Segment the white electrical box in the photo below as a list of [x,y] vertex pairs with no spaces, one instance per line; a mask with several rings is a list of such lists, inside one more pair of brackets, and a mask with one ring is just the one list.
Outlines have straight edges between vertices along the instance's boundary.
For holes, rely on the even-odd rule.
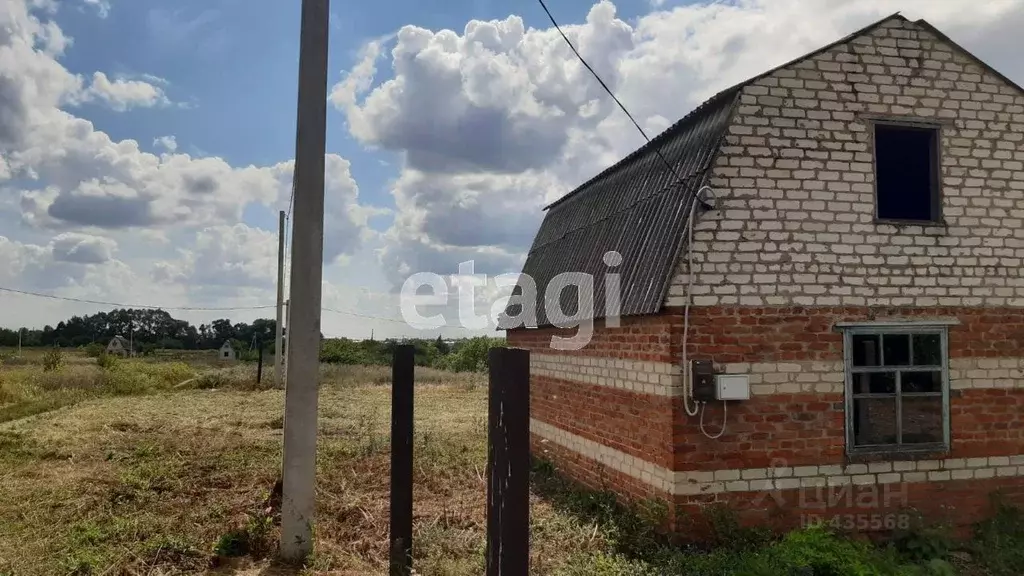
[[715,376],[715,391],[717,400],[749,400],[750,396],[750,388],[748,375],[742,374],[720,374]]

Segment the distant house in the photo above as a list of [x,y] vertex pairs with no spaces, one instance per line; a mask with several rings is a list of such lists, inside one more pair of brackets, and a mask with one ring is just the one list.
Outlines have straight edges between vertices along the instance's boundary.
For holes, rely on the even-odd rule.
[[115,355],[126,357],[133,356],[132,346],[129,341],[122,336],[118,335],[113,337],[106,348],[106,354]]
[[236,353],[230,341],[228,340],[223,343],[219,350],[218,355],[219,359],[224,360],[236,360]]

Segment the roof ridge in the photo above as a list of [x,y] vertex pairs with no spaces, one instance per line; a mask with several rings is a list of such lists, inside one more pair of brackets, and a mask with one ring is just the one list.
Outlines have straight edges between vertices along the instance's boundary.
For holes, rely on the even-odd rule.
[[963,53],[978,64],[984,69],[992,73],[1000,79],[1024,94],[1024,88],[1017,83],[1006,76],[984,60],[976,56],[926,20],[922,18],[912,22],[922,27],[942,40]]

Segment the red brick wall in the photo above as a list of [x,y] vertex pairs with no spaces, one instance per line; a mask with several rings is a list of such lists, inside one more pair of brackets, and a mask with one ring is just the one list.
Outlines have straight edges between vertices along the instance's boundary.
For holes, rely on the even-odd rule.
[[[673,398],[675,415],[672,419],[675,451],[671,469],[679,471],[761,468],[773,465],[794,466],[845,464],[845,420],[842,394],[782,394],[754,397],[747,401],[730,403],[725,435],[713,440],[701,433],[698,418],[685,415],[681,398]],[[954,390],[950,402],[951,432],[951,458],[970,458],[1024,454],[1024,389]],[[712,436],[720,430],[722,419],[722,403],[708,403],[704,417],[705,429]]]
[[[688,353],[696,357],[708,357],[719,363],[798,361],[811,360],[840,360],[842,356],[842,334],[834,329],[835,322],[859,321],[892,317],[917,318],[956,317],[962,324],[949,328],[949,351],[952,358],[974,357],[1024,356],[1024,308],[983,308],[831,307],[775,307],[715,306],[691,308]],[[681,328],[677,337],[681,343]]]
[[531,380],[531,416],[537,419],[577,435],[669,469],[672,465],[672,398],[638,393],[606,387],[535,376]]
[[950,402],[951,449],[953,457],[1002,456],[1024,454],[1024,389],[970,389],[961,391],[953,390]]
[[[727,432],[715,441],[702,436],[696,418],[685,415],[681,399],[641,394],[617,389],[535,376],[531,384],[532,416],[553,426],[672,470],[710,470],[841,464],[845,463],[845,423],[842,394],[779,394],[730,403]],[[948,328],[950,357],[1024,357],[1024,309],[812,307],[754,307],[720,306],[691,308],[689,353],[692,358],[709,358],[718,363],[760,362],[835,361],[842,360],[842,335],[833,328],[836,322],[893,318],[958,318],[962,324]],[[1024,389],[971,389],[951,391],[952,459],[1024,454]],[[663,315],[624,319],[620,328],[607,328],[597,322],[593,342],[583,350],[556,353],[677,363],[681,359],[682,311],[670,310]],[[630,498],[665,497],[648,485],[549,442],[539,444],[535,436],[534,443],[565,474],[593,488],[612,488]],[[1012,494],[1024,493],[1020,478],[914,484],[908,487],[908,505],[923,508],[934,516],[936,502],[986,502],[991,489],[1009,487]],[[797,509],[771,513],[750,508],[751,494],[730,493],[718,496],[752,522],[798,522]],[[572,330],[549,329],[512,331],[508,335],[510,345],[549,353],[551,335],[571,336]],[[705,427],[715,434],[721,427],[721,403],[710,403],[705,414]],[[842,515],[879,514],[870,510],[845,510],[839,505],[828,512]],[[957,517],[964,522],[974,521],[982,503]],[[694,511],[695,499],[675,499],[680,509]]]
[[[779,466],[796,466],[841,463],[844,452],[844,421],[841,395],[788,394],[767,396],[754,396],[748,401],[729,403],[725,433],[718,439],[708,439],[700,430],[698,416],[690,417],[684,411],[682,398],[673,398],[675,407],[674,430],[675,447],[674,470],[713,470],[767,467],[779,461]],[[722,403],[709,403],[704,414],[705,430],[713,436],[722,428]]]
[[[577,435],[671,470],[711,470],[841,464],[845,463],[845,423],[842,394],[781,394],[753,397],[745,402],[730,402],[726,432],[718,439],[709,439],[701,433],[698,418],[685,415],[681,398],[671,398],[537,376],[531,378],[531,407],[532,417]],[[1024,390],[956,390],[951,398],[951,451],[948,457],[963,458],[1024,454]],[[704,417],[705,429],[712,436],[720,430],[722,419],[721,403],[708,403]]]
[[[690,308],[688,346],[691,356],[712,357],[718,363],[798,361],[805,360],[838,360],[842,358],[842,334],[834,329],[835,322],[858,321],[893,317],[916,318],[950,317],[960,319],[961,325],[949,327],[950,357],[981,357],[1024,356],[1024,309],[947,307],[922,308],[902,307],[777,307],[715,306]],[[670,309],[659,315],[621,318],[621,327],[605,328],[603,320],[596,320],[592,342],[581,351],[557,351],[561,353],[669,362],[678,362],[681,357],[683,318],[681,309]],[[553,328],[511,330],[507,335],[510,346],[550,352],[551,336],[571,337],[576,330]]]
[[574,351],[553,350],[550,345],[552,336],[569,337],[575,335],[576,330],[554,328],[522,329],[507,332],[508,346],[558,354],[574,354],[648,361],[672,362],[677,360],[678,351],[673,344],[673,332],[674,315],[653,315],[622,318],[619,327],[605,327],[603,319],[595,322],[593,338],[589,344],[581,350]]

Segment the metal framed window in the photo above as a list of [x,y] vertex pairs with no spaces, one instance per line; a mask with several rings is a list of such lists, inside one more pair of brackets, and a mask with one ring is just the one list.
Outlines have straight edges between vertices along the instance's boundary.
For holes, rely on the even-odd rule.
[[926,452],[948,451],[950,441],[949,418],[948,337],[944,326],[864,326],[845,328],[844,333],[844,351],[846,376],[845,401],[847,452],[851,454]]

